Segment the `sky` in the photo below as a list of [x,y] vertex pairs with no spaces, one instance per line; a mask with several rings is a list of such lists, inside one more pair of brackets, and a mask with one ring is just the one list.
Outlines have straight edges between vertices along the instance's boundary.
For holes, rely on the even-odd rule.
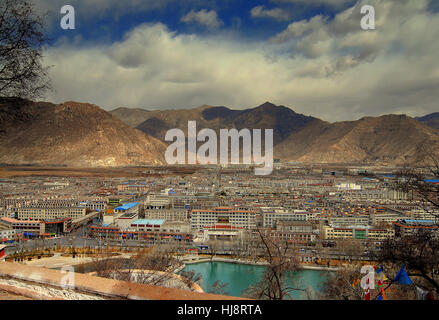
[[[439,65],[437,58],[439,51],[439,1],[435,0],[126,0],[34,0],[37,10],[46,14],[47,29],[51,39],[44,48],[44,63],[51,66],[50,73],[54,89],[44,99],[57,103],[71,100],[96,104],[107,110],[119,107],[154,109],[174,109],[193,108],[204,104],[241,109],[257,106],[267,101],[289,107],[297,112],[331,121],[355,120],[365,116],[377,116],[391,113],[418,116],[439,111]],[[61,7],[68,4],[75,8],[75,30],[61,29]],[[371,5],[375,10],[375,30],[364,30],[361,27],[363,5]]]

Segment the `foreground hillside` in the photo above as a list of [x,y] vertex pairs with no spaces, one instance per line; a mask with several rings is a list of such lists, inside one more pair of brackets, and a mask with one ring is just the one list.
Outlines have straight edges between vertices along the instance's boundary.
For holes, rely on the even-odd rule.
[[163,163],[163,157],[165,146],[162,142],[125,124],[117,118],[97,106],[84,103],[68,102],[58,105],[42,102],[37,103],[21,100],[2,99],[0,103],[0,163],[17,165],[24,164],[57,165],[84,167],[107,167],[158,164]]

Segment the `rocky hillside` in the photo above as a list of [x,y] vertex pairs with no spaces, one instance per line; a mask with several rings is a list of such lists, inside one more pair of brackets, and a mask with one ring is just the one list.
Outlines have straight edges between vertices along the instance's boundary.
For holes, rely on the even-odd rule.
[[316,123],[305,128],[299,132],[292,135],[275,148],[275,155],[284,159],[290,159],[305,162],[334,163],[376,163],[398,164],[420,162],[425,155],[422,151],[424,147],[434,150],[438,155],[439,147],[439,136],[435,130],[405,115],[387,115],[379,117],[366,117],[356,121],[338,122],[332,124],[328,123]]
[[114,116],[95,105],[73,102],[68,102],[58,105],[42,102],[37,103],[21,100],[2,99],[0,103],[0,163],[7,164],[28,164],[61,165],[79,167],[131,166],[163,163],[163,158],[165,146],[162,142],[124,123]]

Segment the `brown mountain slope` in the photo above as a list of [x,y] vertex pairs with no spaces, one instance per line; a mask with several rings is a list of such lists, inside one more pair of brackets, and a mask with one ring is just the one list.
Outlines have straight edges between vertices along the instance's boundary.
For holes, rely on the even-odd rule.
[[68,102],[58,105],[41,102],[37,103],[25,101],[0,100],[0,163],[9,164],[29,164],[62,165],[80,167],[124,166],[143,165],[162,163],[165,147],[163,143],[127,125],[109,113],[94,105],[74,102]]
[[[243,110],[235,110],[220,106],[217,107],[205,105],[193,109],[175,110],[151,111],[142,114],[148,117],[144,122],[137,126],[138,129],[163,141],[167,131],[173,128],[181,128],[187,135],[187,127],[188,121],[193,120],[197,122],[197,129],[210,128],[214,130],[218,133],[220,129],[228,129],[235,128],[240,130],[244,128],[253,129],[274,129],[274,144],[279,143],[289,136],[292,132],[298,132],[312,122],[321,122],[321,120],[296,113],[289,108],[282,106],[278,106],[267,102],[257,107]],[[132,116],[139,111],[133,110],[131,114],[125,108],[123,114],[120,119],[129,123]],[[122,114],[118,109],[111,111],[114,115],[119,116]]]
[[387,115],[379,117],[366,117],[356,121],[329,123],[315,123],[292,135],[275,148],[275,155],[281,158],[306,162],[333,163],[344,163],[363,162],[372,163],[377,161],[398,164],[420,161],[420,147],[426,146],[438,152],[439,148],[439,136],[433,129],[405,115]]
[[138,108],[134,109],[122,107],[120,107],[109,112],[130,126],[135,128],[151,116],[149,116],[150,111],[144,109],[140,109]]

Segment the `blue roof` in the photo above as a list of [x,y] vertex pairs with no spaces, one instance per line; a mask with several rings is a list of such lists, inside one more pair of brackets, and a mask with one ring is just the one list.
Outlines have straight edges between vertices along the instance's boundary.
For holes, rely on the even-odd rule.
[[424,181],[426,182],[435,183],[439,183],[439,179],[425,179]]
[[122,206],[117,207],[113,210],[127,210],[140,204],[137,202],[130,202],[132,203],[127,203],[122,205]]
[[403,219],[403,221],[405,221],[407,223],[434,223],[434,220],[424,220],[408,219]]
[[141,224],[148,225],[146,224],[153,225],[161,225],[166,221],[163,219],[139,219],[135,221],[134,220],[133,224]]

